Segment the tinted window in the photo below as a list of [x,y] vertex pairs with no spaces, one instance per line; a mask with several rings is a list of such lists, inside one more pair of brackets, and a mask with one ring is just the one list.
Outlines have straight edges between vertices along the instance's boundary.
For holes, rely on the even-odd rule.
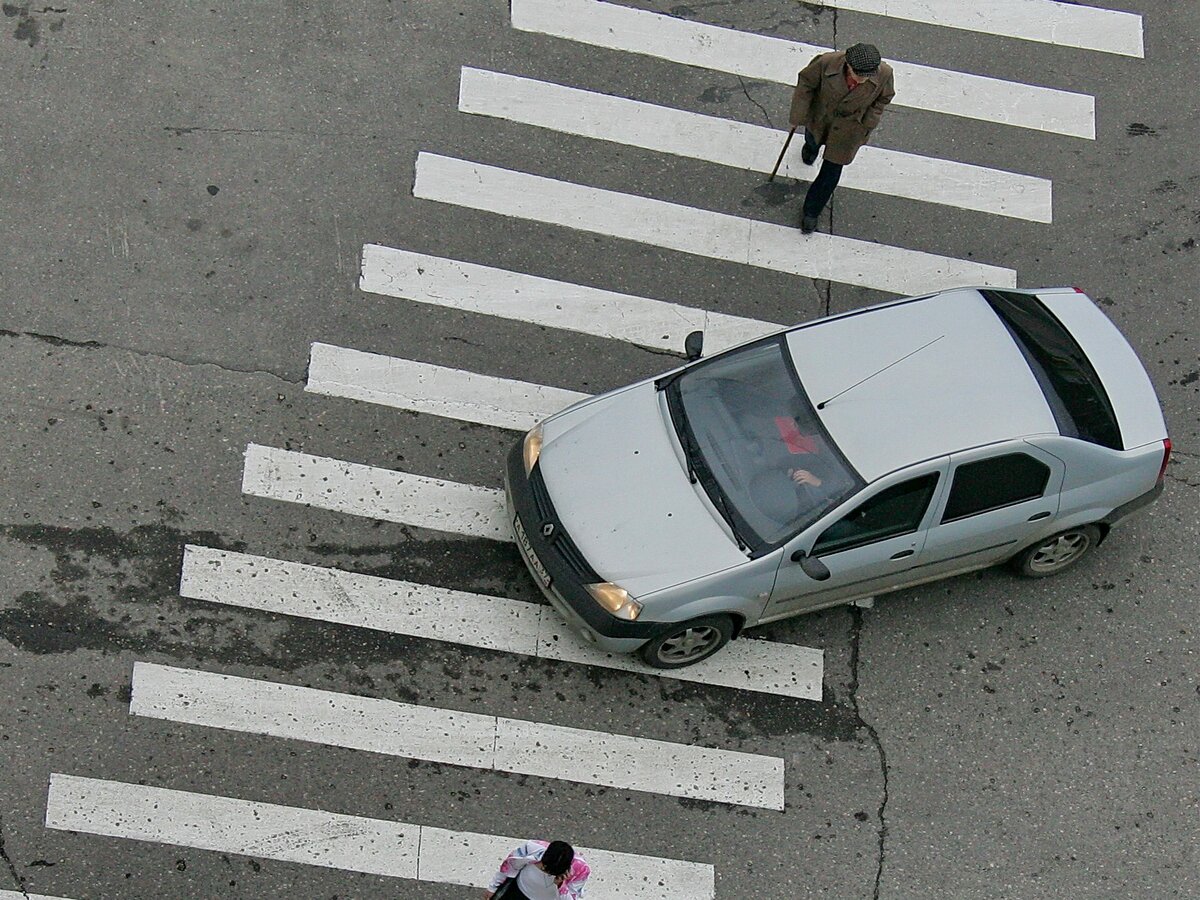
[[825,531],[817,541],[812,551],[813,555],[832,553],[915,531],[918,527],[937,485],[939,474],[935,472],[902,483],[882,491],[859,506]]
[[1023,453],[1015,453],[964,464],[957,467],[951,487],[950,494],[942,521],[946,522],[1042,496],[1049,478],[1050,470],[1045,464]]
[[1003,291],[983,290],[982,294],[1012,334],[1043,390],[1061,433],[1114,449],[1122,449],[1123,445],[1115,415],[1099,377],[1079,345],[1065,328],[1036,297]]

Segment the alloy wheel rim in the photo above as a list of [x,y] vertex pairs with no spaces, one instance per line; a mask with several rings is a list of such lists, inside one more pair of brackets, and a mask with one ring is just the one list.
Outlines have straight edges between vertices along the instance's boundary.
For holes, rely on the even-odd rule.
[[1054,571],[1063,568],[1078,559],[1088,548],[1090,540],[1086,533],[1080,531],[1062,534],[1040,546],[1030,560],[1030,569],[1041,572]]
[[658,651],[658,656],[665,661],[674,663],[695,659],[708,653],[720,638],[719,630],[711,626],[701,626],[687,629],[672,637],[664,640]]

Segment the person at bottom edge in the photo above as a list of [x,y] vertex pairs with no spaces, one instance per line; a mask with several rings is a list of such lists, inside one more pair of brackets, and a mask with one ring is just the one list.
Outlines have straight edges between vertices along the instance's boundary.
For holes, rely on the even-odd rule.
[[820,170],[807,191],[801,212],[800,228],[803,234],[811,234],[816,227],[818,218],[837,186],[844,166],[852,162],[858,150],[867,142],[872,131],[880,122],[885,108],[895,95],[892,67],[881,60],[878,49],[872,44],[858,43],[841,52],[829,52],[819,55],[800,71],[791,104],[789,120],[793,127],[805,126],[802,160],[806,165],[813,165],[821,145],[825,146],[824,159]]
[[514,849],[502,863],[498,872],[493,877],[485,894],[486,900],[557,900],[561,897],[582,900],[584,885],[591,872],[586,861],[566,842],[531,840]]

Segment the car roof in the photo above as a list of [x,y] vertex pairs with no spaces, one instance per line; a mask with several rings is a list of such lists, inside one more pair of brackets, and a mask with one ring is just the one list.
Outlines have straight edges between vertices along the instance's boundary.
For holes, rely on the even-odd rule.
[[811,323],[786,333],[786,341],[801,382],[828,432],[852,466],[868,481],[923,460],[943,456],[963,449],[1036,434],[1059,433],[1044,393],[1008,330],[976,289],[956,289]]

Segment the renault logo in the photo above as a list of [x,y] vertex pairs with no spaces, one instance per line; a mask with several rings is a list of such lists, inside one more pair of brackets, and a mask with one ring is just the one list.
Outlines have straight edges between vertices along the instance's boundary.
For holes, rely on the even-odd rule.
[[543,537],[548,539],[555,533],[555,525],[551,522],[544,522],[541,527],[541,533]]

